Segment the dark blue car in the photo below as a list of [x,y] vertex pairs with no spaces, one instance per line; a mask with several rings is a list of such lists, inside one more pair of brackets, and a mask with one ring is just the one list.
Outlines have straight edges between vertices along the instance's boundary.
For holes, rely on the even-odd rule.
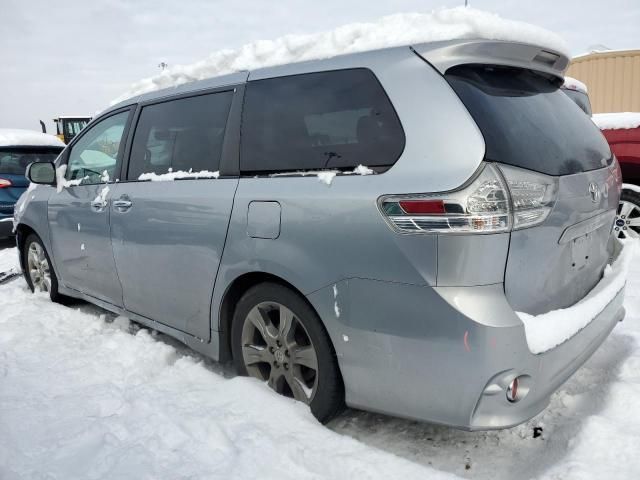
[[26,130],[8,129],[0,129],[0,238],[10,236],[13,228],[12,222],[15,204],[23,192],[28,188],[29,182],[24,175],[27,165],[33,162],[54,161],[64,147],[64,143],[54,136]]

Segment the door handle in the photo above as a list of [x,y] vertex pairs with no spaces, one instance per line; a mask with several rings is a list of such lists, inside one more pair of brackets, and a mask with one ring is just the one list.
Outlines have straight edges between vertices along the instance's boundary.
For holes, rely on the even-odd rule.
[[121,212],[125,212],[130,209],[132,205],[132,201],[125,199],[121,198],[112,202],[114,208],[119,211]]
[[104,210],[108,204],[108,200],[97,199],[90,202],[91,209],[97,212],[100,212]]

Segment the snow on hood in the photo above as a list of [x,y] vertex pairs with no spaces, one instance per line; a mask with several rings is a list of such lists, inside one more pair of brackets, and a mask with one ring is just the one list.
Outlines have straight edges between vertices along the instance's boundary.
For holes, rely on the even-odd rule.
[[48,146],[63,147],[66,145],[55,136],[25,129],[0,129],[0,146]]
[[565,76],[564,84],[563,86],[568,89],[578,91],[587,94],[588,90],[586,84],[572,77]]
[[324,59],[339,55],[390,47],[449,40],[482,38],[492,40],[502,40],[530,43],[558,51],[568,56],[568,46],[561,37],[540,27],[522,22],[504,19],[495,14],[471,8],[457,7],[435,10],[430,13],[409,13],[386,16],[374,22],[348,24],[329,31],[310,34],[287,35],[273,40],[261,40],[246,44],[240,48],[215,51],[204,60],[191,64],[172,67],[155,76],[134,83],[128,91],[113,101],[112,105],[141,94],[194,81],[240,71],[304,61]]
[[616,113],[607,113],[595,114],[591,117],[594,122],[601,130],[620,129],[631,129],[640,127],[640,112],[620,112]]

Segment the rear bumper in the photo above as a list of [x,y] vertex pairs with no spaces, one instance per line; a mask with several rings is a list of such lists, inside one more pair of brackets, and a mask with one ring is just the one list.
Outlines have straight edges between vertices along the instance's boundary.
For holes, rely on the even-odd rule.
[[12,235],[13,227],[13,217],[1,216],[0,214],[0,238],[4,238]]
[[[558,389],[580,368],[605,340],[616,324],[624,318],[625,312],[623,307],[624,293],[623,288],[603,311],[584,328],[568,340],[545,353],[534,355],[529,352],[523,353],[523,358],[520,366],[501,373],[488,381],[470,418],[469,429],[492,429],[510,427],[521,423],[536,415],[548,405],[550,396]],[[510,403],[506,398],[506,387],[514,377],[522,374],[531,376],[532,382],[527,396],[518,403]]]
[[[336,284],[338,294],[334,295],[333,286],[308,296],[324,320],[335,347],[344,380],[347,404],[353,407],[470,430],[481,430],[507,428],[528,420],[546,407],[550,397],[598,348],[624,314],[623,301],[624,289],[584,328],[560,345],[542,354],[532,354],[528,347],[523,324],[508,303],[501,284],[470,287],[427,287],[351,278]],[[506,389],[511,380],[520,375],[529,375],[528,394],[516,404],[507,400]]]

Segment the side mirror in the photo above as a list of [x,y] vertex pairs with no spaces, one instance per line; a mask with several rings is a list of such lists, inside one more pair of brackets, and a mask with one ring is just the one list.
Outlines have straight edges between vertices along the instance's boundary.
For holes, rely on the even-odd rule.
[[54,164],[50,162],[33,162],[27,166],[25,176],[33,183],[35,184],[56,185],[56,173]]

